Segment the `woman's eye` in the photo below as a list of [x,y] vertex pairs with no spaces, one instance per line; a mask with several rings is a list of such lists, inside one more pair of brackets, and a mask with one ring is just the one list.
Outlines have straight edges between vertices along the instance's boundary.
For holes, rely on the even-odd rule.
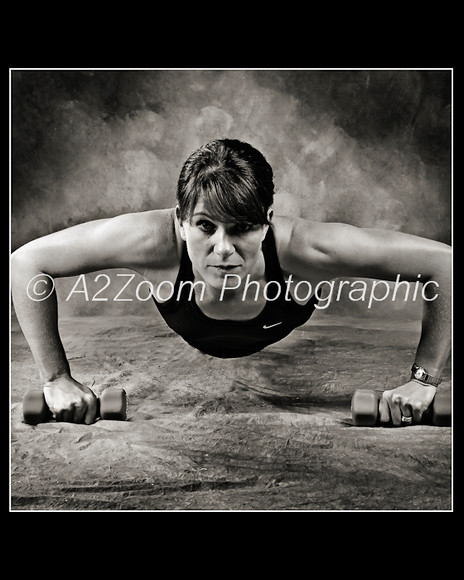
[[239,234],[243,234],[248,232],[252,230],[254,226],[252,225],[254,224],[246,223],[236,223],[233,230]]
[[[237,236],[245,234],[252,230],[255,226],[254,224],[246,223],[235,223],[229,227],[228,231],[230,235],[235,235]],[[203,220],[203,219],[196,222],[197,228],[204,233],[211,235],[216,231],[216,225],[208,220]]]
[[202,220],[198,222],[197,223],[197,227],[202,231],[206,233],[210,233],[214,232],[215,227],[214,224],[206,220]]

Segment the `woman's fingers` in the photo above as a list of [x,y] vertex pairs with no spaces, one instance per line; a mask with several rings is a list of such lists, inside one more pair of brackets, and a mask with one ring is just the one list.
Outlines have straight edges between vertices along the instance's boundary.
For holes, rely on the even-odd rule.
[[391,420],[394,426],[400,426],[404,424],[412,423],[413,419],[413,413],[409,403],[408,398],[392,391],[385,391],[379,403],[380,423],[387,423]]
[[412,423],[413,421],[413,414],[408,401],[407,397],[401,397],[400,395],[399,401],[399,405],[401,413],[401,423],[407,425]]
[[89,398],[89,399],[83,418],[84,423],[89,424],[91,424],[95,422],[97,411],[97,401],[96,397],[93,396]]
[[401,419],[402,415],[401,410],[401,396],[397,393],[393,393],[390,391],[385,391],[383,396],[386,401],[388,405],[388,409],[390,414],[391,420],[394,426],[401,426]]
[[394,426],[399,426],[411,424],[420,424],[423,418],[423,415],[431,405],[436,392],[436,387],[425,385],[413,380],[397,388],[384,391],[379,402],[379,408],[380,422],[386,424],[391,420]]
[[387,400],[382,396],[379,401],[379,418],[381,423],[389,423],[390,421],[390,415],[389,406]]

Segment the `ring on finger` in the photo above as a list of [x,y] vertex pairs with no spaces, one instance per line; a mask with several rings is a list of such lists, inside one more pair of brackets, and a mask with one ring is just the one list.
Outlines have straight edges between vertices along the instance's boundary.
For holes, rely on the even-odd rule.
[[412,423],[413,419],[412,416],[402,416],[401,421],[408,424]]

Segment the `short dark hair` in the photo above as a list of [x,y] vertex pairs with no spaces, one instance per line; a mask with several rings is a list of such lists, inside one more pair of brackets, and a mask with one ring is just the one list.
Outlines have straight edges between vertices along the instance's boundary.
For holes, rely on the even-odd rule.
[[179,208],[179,218],[186,221],[191,216],[196,205],[201,199],[219,220],[239,223],[268,224],[268,210],[273,202],[274,188],[272,168],[261,153],[249,144],[235,139],[218,139],[207,143],[191,154],[182,167],[177,186],[177,201]]

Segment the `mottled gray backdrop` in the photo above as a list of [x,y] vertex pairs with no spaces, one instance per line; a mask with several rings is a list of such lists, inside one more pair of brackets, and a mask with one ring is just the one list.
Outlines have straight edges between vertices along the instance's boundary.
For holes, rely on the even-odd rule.
[[12,70],[12,249],[33,238],[87,220],[127,212],[172,206],[178,173],[186,157],[196,148],[212,138],[229,137],[245,140],[261,150],[275,170],[276,211],[324,221],[342,221],[359,226],[389,228],[450,242],[450,180],[451,70],[337,70],[130,70],[120,71]]

